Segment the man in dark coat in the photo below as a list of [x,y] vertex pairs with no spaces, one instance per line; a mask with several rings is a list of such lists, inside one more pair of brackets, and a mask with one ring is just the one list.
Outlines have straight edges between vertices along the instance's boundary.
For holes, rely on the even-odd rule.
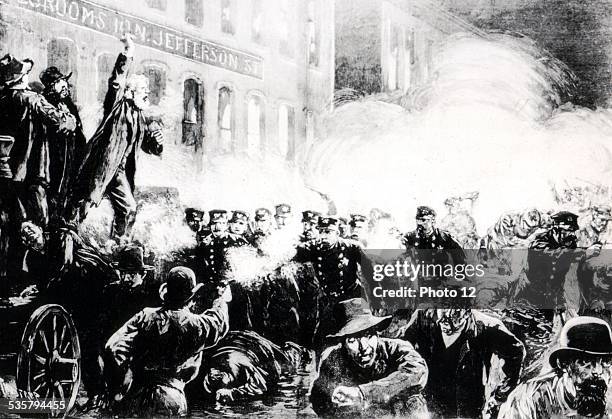
[[390,415],[419,418],[427,417],[427,408],[421,392],[427,381],[428,369],[424,359],[418,354],[409,342],[379,337],[377,332],[385,329],[391,321],[391,316],[381,317],[373,316],[365,300],[358,298],[342,301],[337,308],[337,318],[339,326],[334,334],[327,336],[343,342],[326,349],[323,355],[317,376],[313,383],[310,398],[314,410],[319,416],[336,417],[376,417]]
[[88,145],[83,162],[79,170],[78,180],[75,184],[70,206],[73,217],[78,215],[79,220],[83,220],[92,205],[97,206],[105,195],[109,197],[115,213],[112,236],[116,238],[129,234],[135,218],[136,204],[133,194],[137,155],[139,147],[148,154],[160,155],[163,150],[163,135],[161,130],[148,130],[143,112],[149,105],[149,95],[148,79],[142,75],[133,75],[128,78],[127,74],[132,63],[134,46],[130,34],[121,41],[125,44],[125,51],[118,56],[113,72],[109,80],[107,92],[104,103],[104,118]]
[[231,301],[231,291],[227,287],[214,302],[212,308],[198,315],[190,311],[190,302],[201,286],[196,285],[195,274],[189,268],[177,267],[168,272],[167,280],[160,289],[161,308],[146,308],[135,315],[113,334],[106,344],[105,371],[112,401],[124,397],[115,407],[117,413],[131,417],[184,416],[187,412],[187,403],[184,386],[198,375],[204,349],[215,345],[228,333],[229,323],[227,302]]
[[[21,224],[26,221],[30,221],[41,227],[45,227],[48,221],[48,212],[46,190],[49,180],[48,142],[46,134],[46,130],[55,130],[67,133],[75,130],[76,124],[74,117],[68,113],[53,106],[41,95],[30,90],[28,86],[29,74],[34,63],[30,60],[17,60],[9,54],[0,59],[0,136],[4,137],[2,148],[2,197],[6,230],[1,233],[4,237],[0,257],[0,274],[5,275],[8,271],[12,277],[20,271],[24,251],[20,241]],[[11,150],[6,159],[7,148]],[[12,147],[7,146],[12,138]]]
[[449,263],[456,265],[465,264],[465,254],[461,247],[448,232],[435,227],[436,219],[436,212],[432,208],[425,206],[418,206],[416,214],[416,220],[417,228],[415,231],[405,234],[403,238],[403,243],[407,250],[416,249],[418,256],[417,260],[427,263],[439,263],[443,265]]
[[48,101],[56,107],[70,113],[76,120],[76,130],[71,133],[63,133],[56,130],[47,130],[47,136],[49,143],[49,163],[50,179],[48,191],[49,195],[50,218],[63,215],[70,184],[74,182],[78,167],[81,161],[83,152],[87,141],[83,132],[83,126],[76,106],[71,98],[68,81],[72,74],[64,75],[55,67],[49,67],[40,74],[40,79],[45,88],[43,94]]
[[491,369],[491,358],[495,353],[504,363],[502,369],[505,376],[494,391],[487,407],[490,412],[494,412],[517,384],[525,354],[523,344],[497,319],[474,310],[460,309],[441,309],[437,310],[417,310],[407,325],[399,330],[396,336],[412,343],[429,367],[429,379],[424,393],[431,411],[443,417],[480,417],[485,404],[485,389],[482,376],[488,377]]

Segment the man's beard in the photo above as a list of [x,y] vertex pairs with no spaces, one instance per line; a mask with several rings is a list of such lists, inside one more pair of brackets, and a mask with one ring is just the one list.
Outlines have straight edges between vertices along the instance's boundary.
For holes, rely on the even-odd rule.
[[578,414],[588,417],[597,417],[601,416],[605,413],[606,405],[606,400],[607,384],[602,378],[589,378],[577,386],[576,407]]

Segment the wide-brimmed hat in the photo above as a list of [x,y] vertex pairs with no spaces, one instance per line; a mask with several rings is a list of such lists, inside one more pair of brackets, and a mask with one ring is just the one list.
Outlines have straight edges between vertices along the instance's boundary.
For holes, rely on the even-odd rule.
[[392,316],[386,316],[382,317],[374,316],[371,311],[367,301],[361,298],[356,298],[339,302],[334,311],[334,319],[336,324],[340,325],[338,330],[335,334],[331,334],[326,337],[331,338],[340,338],[358,334],[371,329],[382,330],[388,327],[391,321]]
[[155,267],[144,264],[144,250],[141,246],[129,245],[120,249],[117,254],[116,260],[113,264],[116,269],[127,272],[139,272],[153,270]]
[[167,276],[166,282],[161,285],[159,291],[160,297],[164,303],[178,305],[185,304],[191,300],[197,293],[204,284],[196,284],[196,280],[195,273],[189,268],[180,266],[171,269]]
[[581,316],[570,319],[563,327],[560,334],[558,346],[549,356],[549,362],[551,366],[558,367],[560,360],[571,359],[593,356],[608,357],[612,358],[612,332],[609,325],[603,320],[598,318],[587,316]]
[[31,59],[19,60],[9,54],[7,54],[0,59],[0,85],[8,86],[17,82],[25,75],[31,71],[34,64]]
[[65,76],[56,66],[51,66],[46,69],[40,73],[39,78],[45,87],[48,87],[52,85],[57,81],[62,79],[67,81],[72,75],[72,71]]

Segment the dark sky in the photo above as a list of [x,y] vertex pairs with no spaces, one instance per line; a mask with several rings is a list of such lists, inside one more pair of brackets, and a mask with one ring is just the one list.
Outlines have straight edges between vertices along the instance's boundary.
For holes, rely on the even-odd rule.
[[532,38],[571,68],[578,77],[578,93],[572,101],[579,105],[590,107],[612,105],[611,93],[612,71],[612,0],[531,0],[524,5],[503,10],[495,7],[494,0],[477,9],[464,7],[452,11],[482,29],[493,29],[518,32]]

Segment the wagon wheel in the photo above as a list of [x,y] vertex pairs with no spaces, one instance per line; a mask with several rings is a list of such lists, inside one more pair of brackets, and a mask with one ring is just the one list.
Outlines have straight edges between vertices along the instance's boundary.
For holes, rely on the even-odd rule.
[[80,347],[76,329],[70,316],[64,308],[58,305],[50,304],[39,307],[31,316],[24,331],[18,356],[17,373],[16,377],[18,388],[29,392],[34,392],[47,401],[64,401],[65,409],[52,412],[54,416],[64,416],[72,407],[78,394],[80,382]]

